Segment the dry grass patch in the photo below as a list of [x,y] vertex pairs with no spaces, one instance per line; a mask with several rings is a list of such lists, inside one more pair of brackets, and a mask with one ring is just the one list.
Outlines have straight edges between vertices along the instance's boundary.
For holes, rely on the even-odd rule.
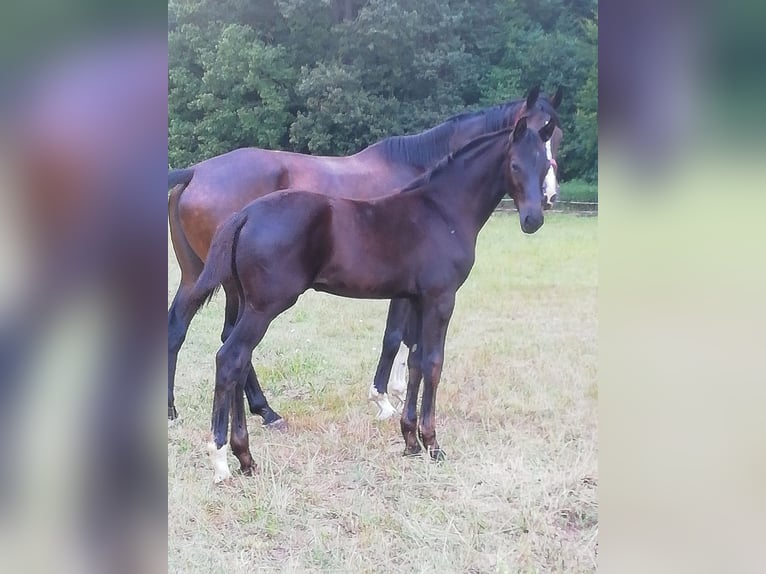
[[[260,429],[258,417],[250,417],[251,448],[259,470],[254,478],[236,477],[231,484],[214,488],[204,445],[209,428],[215,353],[218,349],[223,307],[220,296],[196,318],[179,359],[176,400],[181,420],[168,430],[169,562],[170,572],[389,572],[399,568],[417,572],[594,572],[597,539],[596,366],[596,219],[554,214],[536,236],[522,236],[515,215],[497,214],[481,234],[475,270],[460,292],[447,340],[445,369],[437,400],[437,433],[449,460],[437,465],[424,458],[402,458],[403,443],[397,421],[376,422],[365,396],[377,361],[387,302],[348,300],[310,292],[275,322],[253,357],[264,389],[273,407],[290,421],[290,431],[278,434]],[[174,290],[179,274],[172,256],[169,261],[169,287]]]

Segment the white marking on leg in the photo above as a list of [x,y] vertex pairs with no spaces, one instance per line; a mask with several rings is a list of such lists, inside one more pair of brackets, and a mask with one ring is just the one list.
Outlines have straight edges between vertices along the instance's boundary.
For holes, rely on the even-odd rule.
[[214,441],[210,440],[207,444],[207,448],[214,470],[214,483],[218,484],[231,477],[231,474],[227,459],[228,445],[224,444],[219,450]]
[[403,406],[406,397],[407,383],[407,359],[409,352],[408,347],[402,343],[394,360],[392,369],[388,384],[389,395],[395,400],[397,409]]
[[375,388],[374,384],[372,384],[368,393],[368,400],[374,404],[378,408],[378,412],[376,416],[377,420],[384,420],[389,418],[396,414],[396,409],[392,406],[386,393],[379,393]]

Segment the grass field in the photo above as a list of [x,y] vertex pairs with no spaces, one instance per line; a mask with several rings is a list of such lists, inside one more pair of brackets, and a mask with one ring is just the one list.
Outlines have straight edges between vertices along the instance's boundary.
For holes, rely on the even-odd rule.
[[[577,573],[595,571],[598,524],[597,487],[597,219],[552,213],[537,235],[523,236],[515,214],[496,214],[480,235],[476,266],[459,295],[448,335],[444,372],[437,399],[437,436],[449,459],[440,465],[425,458],[404,458],[398,419],[374,421],[374,407],[365,400],[378,355],[388,302],[349,300],[311,292],[275,321],[253,358],[270,404],[290,422],[287,433],[262,430],[258,417],[249,416],[251,448],[259,470],[254,477],[235,476],[231,483],[214,487],[205,445],[209,430],[215,353],[218,348],[224,300],[220,294],[194,321],[179,359],[176,399],[181,419],[168,429],[168,572],[336,572]],[[169,257],[169,299],[179,282],[172,251]],[[230,454],[231,469],[239,467]]]
[[560,201],[589,202],[598,202],[598,186],[579,180],[571,180],[560,183]]

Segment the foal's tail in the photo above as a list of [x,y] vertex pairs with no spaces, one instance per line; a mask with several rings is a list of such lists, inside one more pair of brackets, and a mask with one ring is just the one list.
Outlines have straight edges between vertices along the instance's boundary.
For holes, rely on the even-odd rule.
[[241,211],[234,214],[221,225],[215,233],[201,274],[197,280],[190,295],[191,306],[194,314],[205,304],[209,302],[223,283],[234,282],[239,286],[235,262],[236,248],[241,230],[248,218],[245,212]]
[[185,188],[191,181],[194,175],[194,168],[188,168],[186,169],[179,169],[169,170],[168,175],[168,190],[172,190],[175,186],[181,185]]

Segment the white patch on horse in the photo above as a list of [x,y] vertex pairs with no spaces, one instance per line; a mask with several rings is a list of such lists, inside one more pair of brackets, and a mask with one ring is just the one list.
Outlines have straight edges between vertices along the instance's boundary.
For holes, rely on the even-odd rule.
[[396,414],[396,409],[392,406],[386,393],[381,394],[375,389],[374,382],[370,388],[368,394],[368,400],[374,403],[378,409],[376,417],[379,420],[386,420]]
[[[544,190],[547,204],[552,205],[553,203],[552,198],[557,192],[557,180],[555,170],[553,165],[551,165],[546,175],[544,182]],[[546,155],[549,161],[553,160],[550,140],[545,142]]]
[[405,344],[401,343],[400,347],[394,360],[387,388],[390,396],[397,402],[395,408],[399,409],[405,402],[407,387],[407,361],[409,350]]
[[214,483],[218,484],[229,478],[232,476],[229,467],[227,458],[228,446],[226,443],[219,449],[217,448],[215,442],[211,439],[207,444],[207,448],[214,470]]

